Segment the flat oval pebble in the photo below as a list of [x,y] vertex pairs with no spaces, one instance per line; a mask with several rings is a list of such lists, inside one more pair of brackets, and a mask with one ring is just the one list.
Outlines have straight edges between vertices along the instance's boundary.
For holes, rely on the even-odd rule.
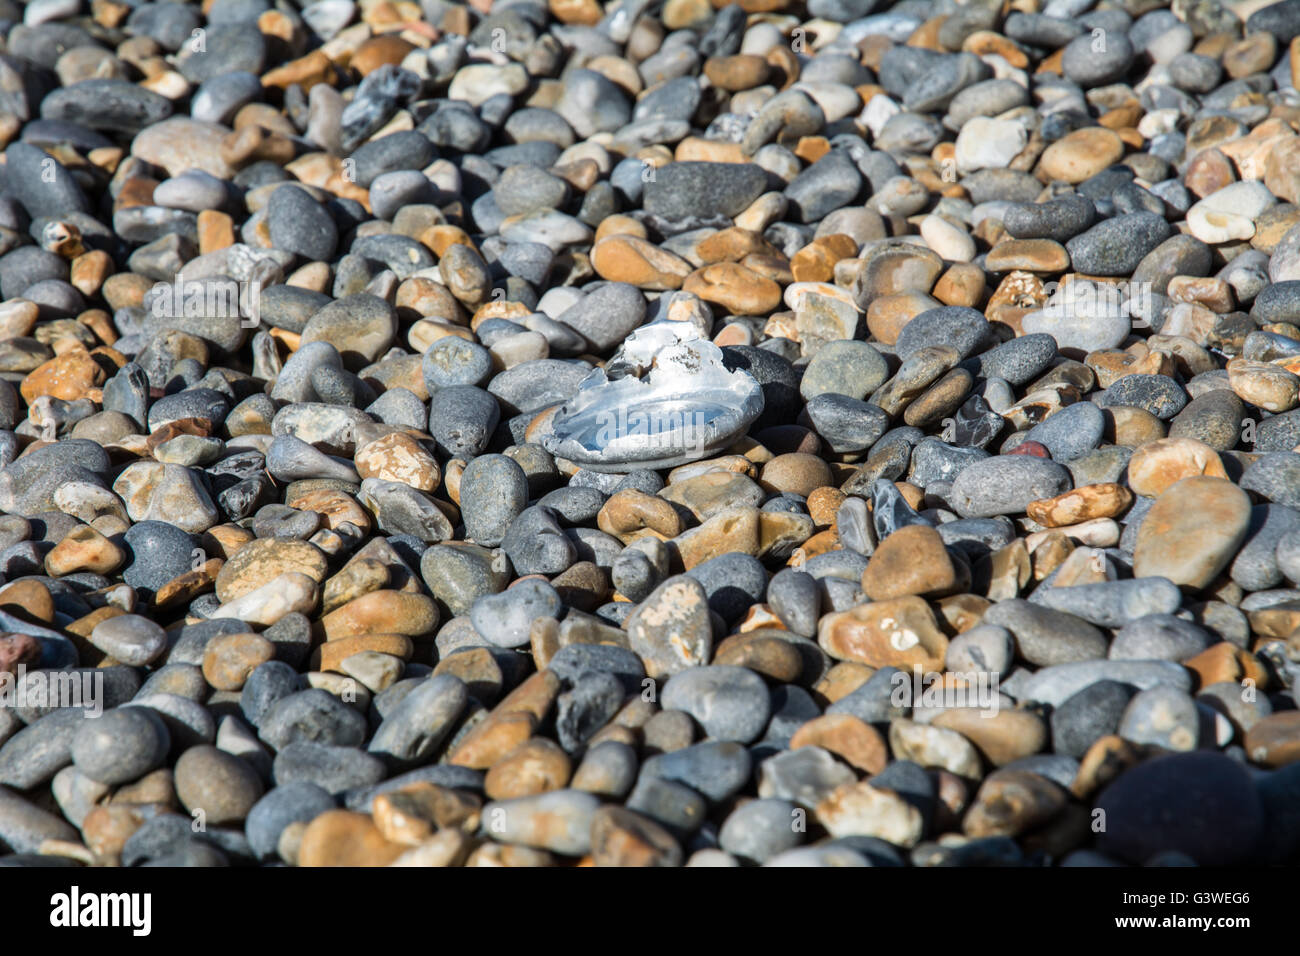
[[1057,463],[1028,456],[999,456],[974,462],[959,472],[953,484],[951,494],[955,508],[962,517],[991,517],[996,515],[1023,513],[1030,501],[1052,497],[1069,489],[1072,483],[1069,472]]

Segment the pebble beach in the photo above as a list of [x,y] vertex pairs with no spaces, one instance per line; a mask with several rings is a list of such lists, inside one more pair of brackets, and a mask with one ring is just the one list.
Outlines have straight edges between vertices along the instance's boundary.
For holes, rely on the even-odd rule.
[[1300,0],[620,0],[203,0],[0,0],[0,867],[1264,867],[1300,860]]

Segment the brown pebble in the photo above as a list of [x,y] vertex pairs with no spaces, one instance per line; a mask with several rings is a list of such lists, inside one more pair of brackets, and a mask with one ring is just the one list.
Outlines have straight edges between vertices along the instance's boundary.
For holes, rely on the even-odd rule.
[[385,866],[391,863],[405,851],[405,845],[388,841],[369,815],[345,810],[331,810],[321,814],[308,823],[302,835],[297,854],[297,865],[307,867],[350,867]]
[[856,768],[869,774],[876,774],[883,770],[888,760],[888,750],[885,740],[875,728],[858,718],[849,714],[827,714],[804,723],[794,734],[789,745],[791,750],[806,746],[818,746],[840,757]]
[[956,584],[956,571],[937,530],[929,526],[911,525],[899,529],[889,536],[878,546],[862,576],[863,591],[874,601],[882,601],[907,595],[937,595],[952,590]]
[[251,673],[260,665],[275,658],[275,646],[268,639],[252,633],[220,634],[210,640],[205,649],[202,667],[204,677],[211,686],[218,690],[231,691],[240,690]]
[[484,780],[485,793],[491,800],[505,800],[538,794],[564,788],[568,782],[573,768],[569,757],[554,741],[539,737],[527,741],[514,749],[492,764]]

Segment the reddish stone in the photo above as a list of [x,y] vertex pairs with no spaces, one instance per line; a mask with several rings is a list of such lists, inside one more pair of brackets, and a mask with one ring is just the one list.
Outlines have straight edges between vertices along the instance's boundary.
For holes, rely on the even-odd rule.
[[1005,453],[1009,455],[1028,455],[1041,458],[1050,458],[1050,452],[1045,446],[1038,442],[1032,441],[1024,441],[1013,449]]
[[23,634],[2,634],[0,638],[0,673],[14,673],[14,668],[21,664],[31,664],[39,659],[41,650],[40,645],[36,638]]

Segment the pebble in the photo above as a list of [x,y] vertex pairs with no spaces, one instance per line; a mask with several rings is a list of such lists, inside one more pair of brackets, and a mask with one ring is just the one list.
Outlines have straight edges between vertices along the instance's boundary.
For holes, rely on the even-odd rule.
[[[401,766],[415,764],[438,747],[466,706],[468,694],[464,683],[452,675],[440,675],[426,680],[406,694],[392,711],[386,715],[370,742],[368,750]],[[352,735],[348,734],[347,738],[338,740],[339,744],[354,745]],[[354,742],[359,745],[362,734]]]
[[1123,774],[1098,797],[1096,808],[1106,814],[1107,825],[1098,847],[1104,852],[1132,864],[1143,864],[1161,851],[1181,852],[1203,866],[1233,865],[1250,859],[1264,828],[1263,807],[1245,768],[1219,753],[1166,754]]
[[130,666],[142,666],[155,660],[167,649],[167,636],[164,630],[148,618],[137,615],[125,614],[108,618],[95,626],[89,637],[91,643],[112,658]]
[[1126,375],[1112,383],[1098,398],[1098,403],[1104,407],[1129,406],[1142,409],[1162,420],[1173,418],[1185,407],[1188,401],[1187,394],[1178,383],[1168,376],[1157,374],[1153,375]]
[[815,353],[808,363],[799,384],[800,393],[808,402],[822,394],[840,395],[856,399],[864,399],[882,385],[888,376],[887,362],[876,349],[867,343],[848,340],[836,340],[827,343]]
[[567,855],[581,855],[591,850],[594,817],[600,804],[597,797],[580,791],[563,789],[544,794],[486,803],[483,808],[484,819],[493,821],[503,842],[520,844]]
[[1031,501],[1049,498],[1069,490],[1072,482],[1068,471],[1054,462],[1027,456],[996,456],[971,463],[955,479],[950,493],[958,514],[967,518],[1023,513]]
[[649,818],[621,807],[610,806],[601,808],[593,816],[591,839],[593,860],[596,866],[647,867],[672,867],[682,865],[683,854],[680,845],[669,831]]
[[938,531],[923,525],[903,527],[885,539],[872,555],[862,579],[863,592],[872,600],[881,601],[906,595],[941,595],[956,588],[957,574]]
[[643,763],[638,783],[638,790],[648,779],[684,785],[713,803],[723,802],[738,791],[748,780],[752,765],[749,753],[741,744],[730,741],[708,741],[650,758]]
[[259,726],[259,737],[276,750],[300,740],[330,743],[343,746],[354,746],[365,740],[365,721],[362,715],[327,691],[317,688],[308,688],[280,699],[269,708]]
[[1088,274],[1106,276],[1131,275],[1145,256],[1170,235],[1170,228],[1163,218],[1147,212],[1140,212],[1117,216],[1100,222],[1065,243],[1071,264],[1076,271]]
[[529,642],[532,622],[540,618],[557,618],[563,607],[563,602],[554,588],[542,581],[530,578],[498,594],[486,595],[476,599],[470,610],[470,619],[477,633],[496,646],[505,647],[519,647]]
[[770,708],[767,690],[761,679],[753,671],[740,667],[715,665],[706,667],[691,667],[672,676],[663,687],[662,703],[665,708],[685,711],[697,720],[711,739],[751,742],[762,732],[768,721]]
[[981,623],[1003,627],[1013,635],[1019,657],[1041,667],[1098,659],[1106,654],[1107,643],[1104,634],[1096,628],[1066,612],[1057,611],[1018,599],[1000,601],[984,613]]
[[59,816],[34,805],[22,797],[5,788],[0,788],[0,839],[17,854],[36,854],[46,840],[65,840],[76,841],[77,831]]
[[245,830],[250,848],[259,860],[273,860],[277,858],[281,835],[294,824],[307,824],[322,814],[335,809],[335,799],[327,792],[311,782],[296,782],[277,786],[269,791],[250,809],[246,821]]
[[[648,675],[657,678],[669,676],[690,667],[700,666],[708,661],[713,647],[712,624],[709,617],[708,598],[703,586],[694,577],[676,577],[663,582],[647,595],[626,622],[629,647],[643,659]],[[647,573],[654,574],[648,558],[646,563]]]
[[[394,862],[406,849],[405,845],[388,842],[368,815],[344,810],[331,809],[314,816],[298,836],[297,866],[385,866]],[[285,834],[283,830],[279,845],[283,847]]]
[[1193,657],[1208,647],[1211,642],[1209,634],[1197,626],[1168,614],[1150,614],[1137,619],[1127,624],[1117,633],[1109,653],[1111,659],[1160,659],[1181,660]]
[[526,507],[528,500],[527,476],[517,463],[504,455],[485,455],[474,458],[465,468],[460,481],[460,497],[466,521],[466,538],[489,547],[500,545],[510,525]]
[[1142,691],[1135,695],[1126,708],[1117,731],[1121,737],[1134,743],[1154,745],[1170,751],[1189,751],[1195,749],[1199,740],[1199,716],[1193,699],[1183,691],[1167,686],[1157,686]]
[[1053,749],[1056,753],[1082,759],[1099,739],[1116,731],[1131,701],[1137,692],[1133,687],[1119,681],[1099,680],[1085,687],[1065,700],[1051,714],[1051,729]]
[[1205,476],[1193,476],[1181,480],[1161,494],[1143,519],[1139,529],[1133,557],[1133,573],[1138,577],[1164,577],[1176,584],[1198,590],[1208,585],[1229,563],[1244,541],[1249,528],[1251,507],[1246,493],[1225,479]]
[[333,795],[377,783],[386,776],[386,768],[382,760],[353,747],[341,747],[304,741],[295,743],[281,749],[276,755],[273,766],[274,782],[280,787],[301,783],[310,783]]
[[73,739],[71,753],[73,763],[86,777],[104,784],[115,785],[134,781],[163,764],[171,744],[170,736],[164,723],[156,714],[144,708],[110,710],[99,718],[86,723]]
[[1093,660],[1058,665],[1040,670],[1026,680],[1016,696],[1022,700],[1034,700],[1056,706],[1080,690],[1100,680],[1112,680],[1144,689],[1163,684],[1186,690],[1190,689],[1191,682],[1186,670],[1173,662],[1163,661],[1121,661]]
[[1055,610],[1062,611],[1096,625],[1117,628],[1150,615],[1171,615],[1181,607],[1182,597],[1177,587],[1168,578],[1153,576],[1125,580],[1077,584],[1067,587],[1050,587],[1035,591],[1030,600]]
[[242,821],[264,792],[263,784],[249,765],[238,757],[223,752],[212,746],[197,746],[185,751],[177,761],[174,772],[177,797],[189,812],[201,811],[206,823],[213,825]]

